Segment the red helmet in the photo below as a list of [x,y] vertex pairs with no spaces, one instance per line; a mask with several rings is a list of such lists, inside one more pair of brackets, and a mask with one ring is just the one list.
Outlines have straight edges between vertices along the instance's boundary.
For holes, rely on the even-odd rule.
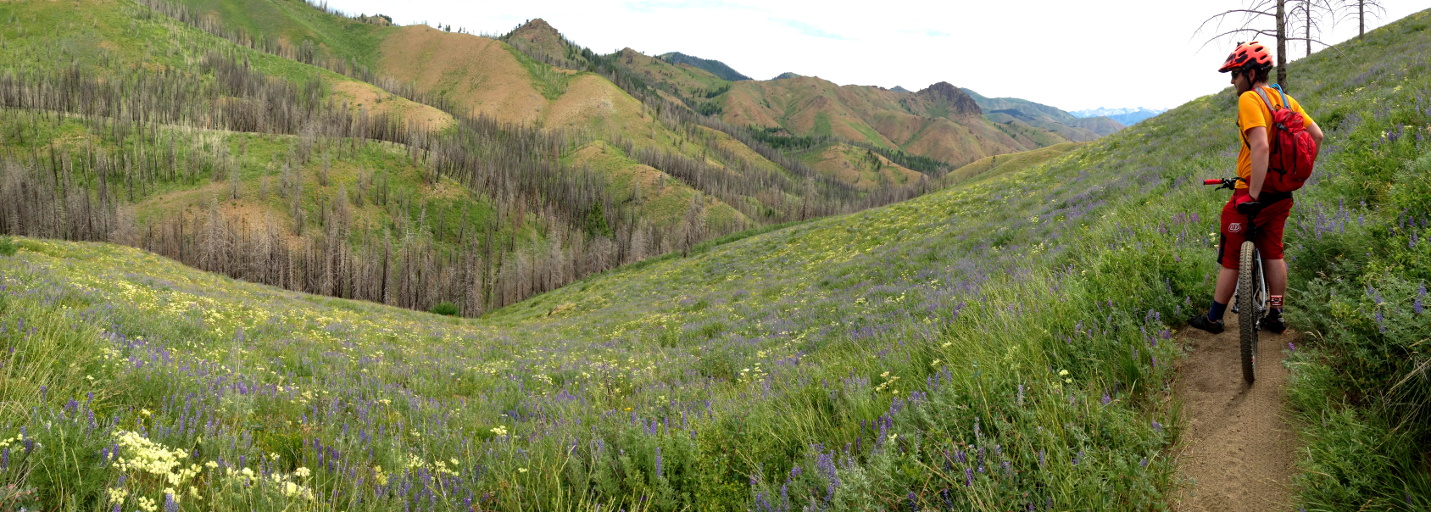
[[1237,47],[1227,58],[1226,62],[1217,70],[1222,73],[1249,68],[1263,68],[1272,66],[1271,56],[1267,48],[1258,42],[1239,43]]

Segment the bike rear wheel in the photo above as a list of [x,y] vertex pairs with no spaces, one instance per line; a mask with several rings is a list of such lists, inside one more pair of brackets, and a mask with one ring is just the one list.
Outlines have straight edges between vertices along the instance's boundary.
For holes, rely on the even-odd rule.
[[1260,287],[1262,280],[1256,247],[1252,241],[1245,241],[1241,247],[1236,301],[1238,305],[1238,315],[1240,326],[1240,348],[1242,369],[1245,381],[1250,384],[1254,382],[1256,377],[1256,360],[1258,349],[1258,331],[1260,319],[1263,310],[1257,302],[1261,293]]

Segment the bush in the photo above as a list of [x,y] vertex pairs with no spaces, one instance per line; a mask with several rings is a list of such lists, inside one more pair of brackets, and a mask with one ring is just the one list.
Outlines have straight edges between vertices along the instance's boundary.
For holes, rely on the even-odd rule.
[[0,255],[9,256],[15,255],[18,249],[17,245],[9,236],[0,236]]
[[453,303],[444,301],[433,306],[430,310],[431,313],[448,316],[456,316],[459,312],[458,307]]

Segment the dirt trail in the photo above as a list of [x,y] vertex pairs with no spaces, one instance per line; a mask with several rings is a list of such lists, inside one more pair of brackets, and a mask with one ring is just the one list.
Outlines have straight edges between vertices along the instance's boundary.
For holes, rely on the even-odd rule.
[[1184,331],[1183,341],[1188,353],[1179,366],[1175,394],[1183,403],[1183,413],[1187,423],[1177,455],[1184,485],[1174,496],[1173,509],[1182,512],[1207,511],[1290,511],[1290,481],[1295,472],[1296,433],[1287,420],[1286,392],[1287,370],[1281,365],[1288,342],[1297,338],[1293,330],[1277,336],[1262,330],[1259,344],[1258,381],[1250,387],[1244,383],[1240,370],[1238,322],[1235,315],[1228,312],[1225,333],[1214,335],[1189,327]]

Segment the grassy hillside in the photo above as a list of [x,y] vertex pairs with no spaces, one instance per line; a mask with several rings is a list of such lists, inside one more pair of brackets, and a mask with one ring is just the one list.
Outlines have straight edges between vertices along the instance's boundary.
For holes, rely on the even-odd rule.
[[[570,282],[578,277],[753,227],[860,209],[920,193],[928,183],[914,179],[865,190],[821,174],[793,158],[673,115],[660,116],[598,74],[551,67],[498,41],[422,27],[388,27],[352,21],[291,0],[244,10],[224,2],[95,1],[76,17],[65,4],[38,2],[7,6],[0,60],[11,64],[0,77],[0,104],[8,127],[0,143],[7,170],[0,189],[10,209],[4,232],[82,240],[112,241],[147,248],[207,270],[299,290],[425,309],[447,302],[472,316]],[[673,179],[672,194],[629,195],[629,176],[612,166],[583,166],[573,154],[598,141],[619,148],[630,158]]]
[[971,163],[952,171],[943,178],[942,183],[946,186],[960,183],[989,175],[998,175],[1025,170],[1080,149],[1085,144],[1073,143],[1064,143],[1039,149],[1008,155],[987,157]]
[[[26,238],[0,240],[0,338],[8,348],[0,372],[5,458],[0,477],[17,490],[6,504],[51,510],[154,507],[173,501],[180,510],[391,510],[403,507],[451,510],[789,510],[793,509],[1162,510],[1175,483],[1169,454],[1183,424],[1167,385],[1179,350],[1172,333],[1210,294],[1216,210],[1226,197],[1201,185],[1200,178],[1227,175],[1236,146],[1232,95],[1224,90],[1034,166],[1009,166],[909,202],[801,224],[607,272],[470,321],[288,292],[199,273],[134,249]],[[1289,227],[1290,321],[1312,334],[1292,347],[1293,397],[1306,444],[1298,506],[1313,510],[1420,510],[1431,507],[1431,482],[1425,471],[1428,333],[1424,284],[1431,273],[1428,145],[1431,21],[1429,10],[1297,63],[1290,71],[1292,90],[1330,136],[1314,182],[1299,194]]]
[[647,83],[670,92],[676,97],[693,104],[696,110],[708,115],[718,113],[716,104],[710,100],[729,90],[729,81],[715,75],[711,72],[690,64],[669,62],[662,58],[649,57],[627,48],[617,53],[615,57],[620,64],[643,78]]
[[923,174],[895,163],[882,155],[876,153],[871,149],[857,147],[842,143],[832,143],[813,148],[802,153],[800,157],[817,171],[834,176],[861,189],[876,189],[886,183],[894,183],[903,184],[916,182],[922,178]]

